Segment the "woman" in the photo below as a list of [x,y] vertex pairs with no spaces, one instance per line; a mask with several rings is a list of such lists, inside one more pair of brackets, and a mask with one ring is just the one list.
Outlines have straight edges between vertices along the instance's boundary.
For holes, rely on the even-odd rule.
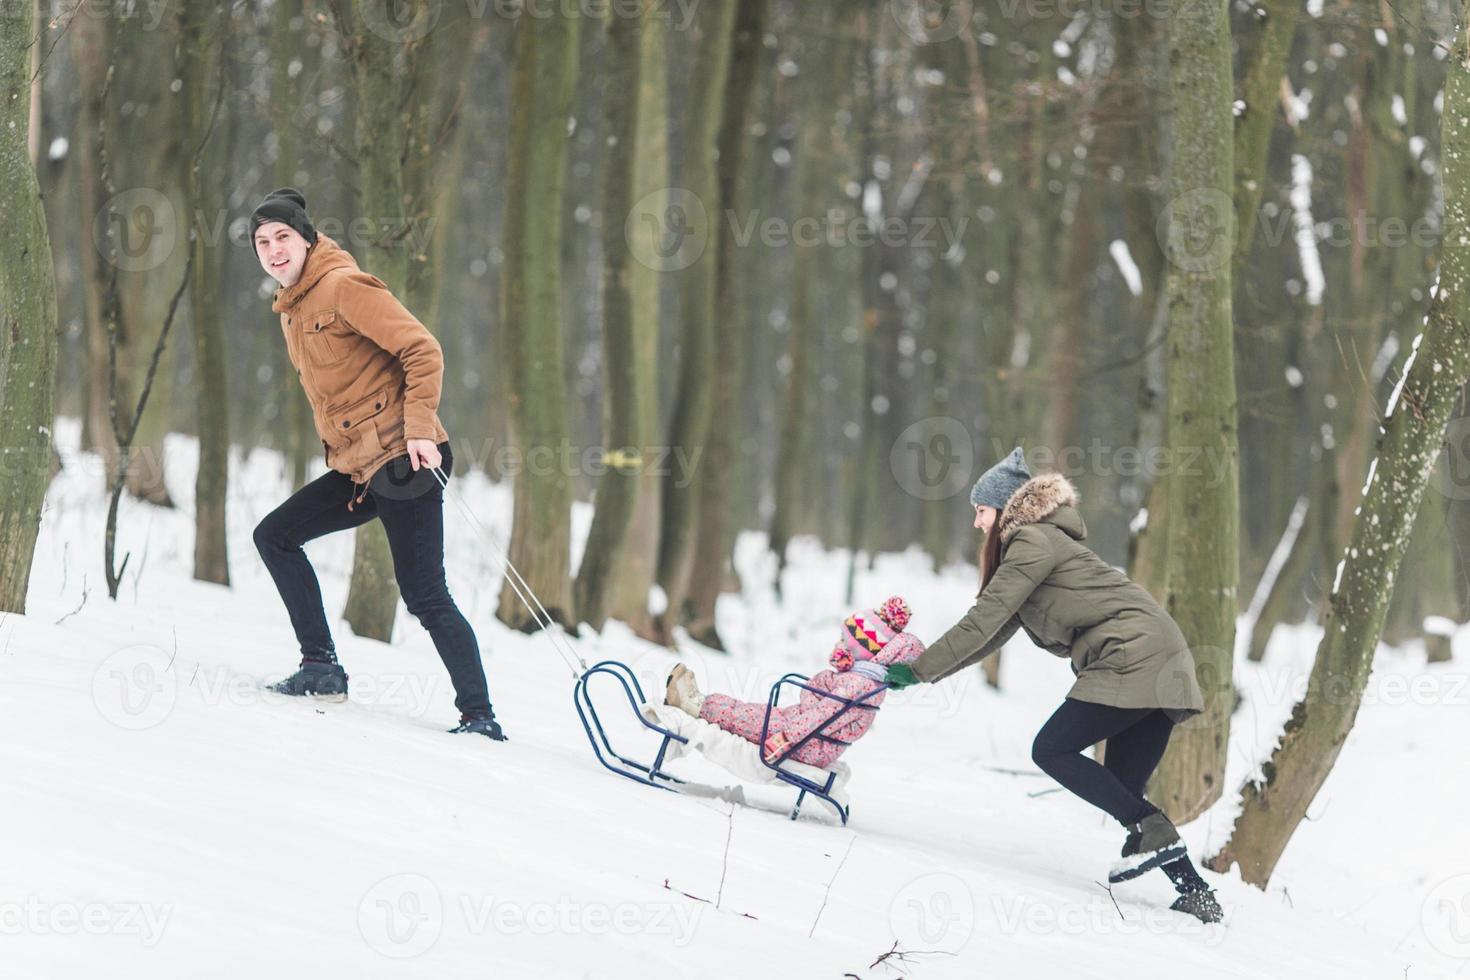
[[[1127,880],[1161,866],[1181,895],[1172,907],[1208,922],[1220,920],[1220,909],[1212,891],[1196,871],[1172,822],[1143,796],[1144,787],[1165,751],[1174,724],[1203,710],[1192,656],[1181,630],[1148,592],[1102,560],[1083,543],[1086,533],[1072,485],[1058,473],[1032,477],[1018,448],[980,477],[971,494],[976,526],[987,534],[981,562],[982,588],[972,609],[912,664],[891,666],[886,674],[894,688],[939,681],[999,650],[1019,627],[1042,649],[1071,660],[1076,680],[1064,701],[1037,734],[1032,752],[1036,764],[1069,791],[1111,815],[1128,831],[1121,858],[1109,877],[1112,882]],[[1083,754],[1089,746],[1106,739],[1105,764]]]

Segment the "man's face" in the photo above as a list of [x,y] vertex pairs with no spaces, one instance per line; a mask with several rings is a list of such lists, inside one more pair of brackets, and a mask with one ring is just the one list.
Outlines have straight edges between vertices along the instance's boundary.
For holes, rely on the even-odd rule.
[[280,222],[266,222],[255,231],[254,242],[257,255],[263,269],[283,287],[292,286],[300,279],[309,245],[305,238],[290,226]]

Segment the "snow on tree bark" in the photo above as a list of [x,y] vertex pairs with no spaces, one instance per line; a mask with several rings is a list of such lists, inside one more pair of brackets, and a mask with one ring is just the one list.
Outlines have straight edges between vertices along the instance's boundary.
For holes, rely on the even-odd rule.
[[1442,120],[1442,168],[1444,223],[1438,282],[1422,332],[1416,339],[1385,415],[1378,453],[1365,484],[1351,540],[1336,571],[1329,610],[1305,697],[1296,705],[1281,738],[1260,776],[1243,787],[1241,811],[1226,846],[1207,863],[1219,872],[1238,864],[1243,879],[1264,888],[1292,835],[1332,769],[1353,726],[1371,672],[1374,654],[1398,571],[1459,390],[1470,376],[1470,315],[1464,292],[1470,285],[1470,156],[1470,54],[1463,25],[1448,61]]

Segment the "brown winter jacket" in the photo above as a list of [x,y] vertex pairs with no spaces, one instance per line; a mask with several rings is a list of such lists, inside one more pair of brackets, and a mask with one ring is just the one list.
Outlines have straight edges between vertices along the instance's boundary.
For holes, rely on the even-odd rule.
[[910,666],[921,681],[939,681],[999,649],[1021,627],[1038,647],[1070,660],[1076,679],[1067,697],[1126,708],[1162,707],[1177,722],[1203,710],[1193,656],[1179,627],[1147,591],[1104,562],[1083,541],[1087,531],[1076,508],[1077,496],[1070,482],[1056,473],[1033,477],[1011,496],[991,533],[1001,534],[1001,561],[969,612]]
[[442,383],[443,359],[440,345],[423,324],[401,305],[381,280],[360,270],[352,256],[327,235],[320,235],[308,251],[300,279],[294,285],[278,289],[271,309],[280,314],[289,357],[299,373],[330,468],[350,476],[355,484],[365,484],[384,462],[407,453],[407,438],[429,439],[439,444],[449,438],[437,415]]

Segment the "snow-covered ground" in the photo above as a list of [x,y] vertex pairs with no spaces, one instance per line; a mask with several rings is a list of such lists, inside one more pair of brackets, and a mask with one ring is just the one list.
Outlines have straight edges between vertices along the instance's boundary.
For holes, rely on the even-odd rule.
[[[232,588],[192,581],[192,442],[170,445],[175,513],[125,502],[119,548],[132,554],[117,602],[107,599],[101,560],[105,508],[96,461],[73,454],[50,490],[27,614],[0,623],[0,976],[29,977],[913,977],[1389,978],[1466,975],[1470,957],[1470,850],[1467,846],[1470,632],[1455,636],[1455,662],[1426,668],[1421,650],[1385,650],[1343,756],[1265,892],[1215,875],[1228,923],[1210,928],[1166,910],[1173,893],[1159,874],[1114,889],[1118,906],[1100,886],[1121,832],[1033,769],[1028,744],[1071,681],[1066,665],[1017,641],[1007,650],[1001,694],[984,687],[978,673],[890,696],[872,733],[851,751],[853,822],[843,829],[812,800],[797,823],[785,819],[793,794],[768,787],[746,791],[750,806],[651,790],[606,773],[593,758],[571,703],[571,675],[547,638],[509,633],[492,618],[500,581],[492,552],[454,505],[447,508],[449,583],[480,636],[497,711],[513,740],[504,744],[442,733],[455,721],[452,691],[427,635],[402,611],[391,645],[357,638],[335,625],[353,691],[348,703],[309,703],[268,695],[261,686],[294,668],[294,644],[284,611],[252,549],[251,528],[287,492],[281,459],[263,452],[237,461],[229,508]],[[781,672],[820,670],[842,617],[846,556],[797,540],[780,603],[760,536],[744,535],[737,551],[745,592],[721,598],[720,628],[735,651],[725,658],[689,644],[682,654],[708,688],[759,698]],[[1230,787],[1266,757],[1310,664],[1318,634],[1303,626],[1277,635],[1263,664],[1237,668],[1246,699],[1232,731]],[[885,555],[858,579],[859,605],[899,592],[911,599],[917,634],[932,640],[969,605],[974,572],[959,566],[934,575],[920,554]],[[655,683],[677,657],[615,625],[570,644],[582,659],[622,658]],[[351,555],[350,534],[310,544],[330,611],[342,609]],[[508,532],[510,493],[475,475],[451,484],[502,542]],[[1234,791],[1185,831],[1197,860],[1225,837],[1236,801]],[[720,772],[692,759],[679,771],[705,784],[729,785]],[[608,717],[618,717],[617,690],[601,689]],[[61,425],[61,445],[76,445],[76,425]]]

